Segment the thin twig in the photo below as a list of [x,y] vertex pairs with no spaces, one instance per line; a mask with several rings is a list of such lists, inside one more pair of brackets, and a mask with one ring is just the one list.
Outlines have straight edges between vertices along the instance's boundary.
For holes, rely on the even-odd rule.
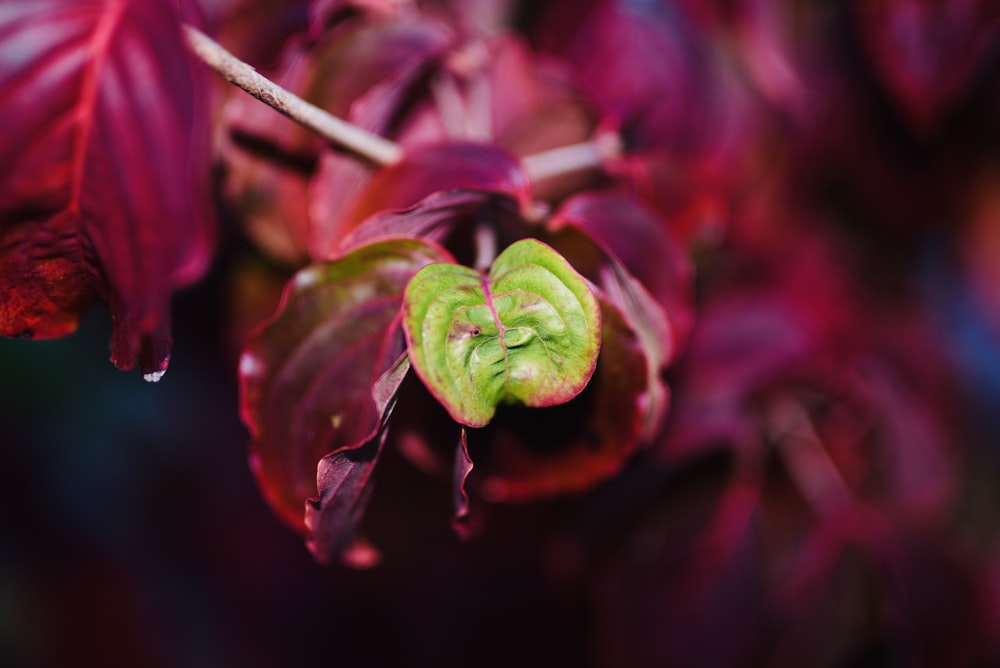
[[600,167],[609,160],[621,155],[622,147],[619,135],[612,133],[606,133],[587,141],[557,148],[524,157],[521,161],[531,181],[536,182],[574,172]]
[[337,146],[378,165],[388,165],[396,162],[402,157],[402,151],[396,143],[347,122],[304,100],[258,73],[254,68],[235,57],[216,42],[200,31],[190,26],[184,26],[186,39],[193,52],[210,67],[226,79],[259,100],[313,131]]
[[855,498],[849,486],[821,440],[805,407],[793,399],[783,398],[770,405],[767,417],[772,437],[778,446],[778,450],[804,498],[819,515],[829,515],[853,504]]

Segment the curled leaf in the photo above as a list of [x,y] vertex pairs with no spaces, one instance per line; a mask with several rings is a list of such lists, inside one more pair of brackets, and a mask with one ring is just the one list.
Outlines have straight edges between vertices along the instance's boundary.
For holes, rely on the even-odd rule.
[[305,511],[305,523],[309,533],[307,544],[315,558],[324,564],[336,559],[357,569],[376,565],[380,557],[377,549],[356,535],[372,489],[371,478],[386,441],[388,419],[395,405],[396,395],[410,367],[405,352],[375,383],[372,392],[379,423],[377,435],[355,448],[342,448],[323,457],[316,468],[316,482],[319,498],[308,500]]
[[452,527],[461,538],[468,538],[474,536],[479,530],[479,519],[473,515],[467,485],[468,478],[474,467],[474,463],[469,452],[467,432],[463,427],[461,433],[460,440],[456,449],[453,466],[453,495],[454,513],[452,521]]
[[457,422],[479,428],[489,423],[500,403],[524,404],[529,407],[555,406],[571,400],[587,385],[593,373],[600,347],[600,312],[596,298],[583,278],[556,252],[538,240],[524,239],[508,247],[495,261],[487,277],[472,268],[451,264],[432,264],[418,271],[405,292],[403,326],[412,363],[418,375]]
[[[242,416],[252,435],[251,462],[258,482],[275,510],[291,525],[305,532],[303,516],[306,501],[317,496],[317,464],[330,452],[363,447],[378,435],[389,402],[378,380],[396,364],[405,347],[397,325],[404,287],[421,266],[449,258],[438,246],[416,239],[393,239],[362,247],[335,261],[309,266],[291,280],[275,318],[256,334],[243,353],[240,368]],[[322,502],[328,505],[330,493],[323,495]]]
[[586,388],[572,400],[562,405],[536,411],[516,406],[502,407],[488,428],[468,432],[468,446],[476,456],[477,479],[473,482],[479,495],[491,502],[514,503],[530,502],[563,494],[583,492],[618,474],[645,441],[648,406],[654,400],[647,384],[648,357],[641,340],[620,309],[600,295],[602,337],[600,354],[594,374]]
[[[430,195],[451,190],[474,190],[509,196],[518,202],[519,206],[527,207],[530,201],[529,181],[519,161],[503,149],[490,144],[462,141],[450,141],[409,147],[400,161],[377,171],[353,193],[342,192],[340,183],[335,180],[314,183],[316,197],[323,197],[323,189],[330,189],[327,196],[338,192],[336,206],[327,206],[323,210],[331,214],[324,217],[314,216],[317,221],[314,231],[313,255],[319,256],[329,255],[344,245],[344,240],[369,218],[383,212],[405,210],[413,207]],[[337,179],[343,179],[346,173],[337,171]]]

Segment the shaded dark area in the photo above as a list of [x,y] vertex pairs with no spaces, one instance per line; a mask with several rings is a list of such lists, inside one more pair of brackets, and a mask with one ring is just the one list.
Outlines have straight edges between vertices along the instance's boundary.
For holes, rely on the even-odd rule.
[[236,412],[235,377],[218,340],[219,293],[211,282],[179,297],[175,313],[178,341],[170,371],[157,385],[144,383],[138,374],[119,373],[96,352],[107,348],[107,314],[92,312],[76,335],[54,342],[0,341],[0,368],[4,368],[0,408],[5,463],[0,472],[0,663],[5,666],[170,666],[391,665],[480,666],[587,664],[589,613],[580,586],[560,586],[543,575],[540,558],[548,524],[559,511],[510,512],[482,539],[463,545],[449,527],[449,488],[427,478],[392,452],[380,467],[367,523],[384,553],[384,566],[363,572],[317,565],[303,545],[265,506],[246,464],[247,437]]

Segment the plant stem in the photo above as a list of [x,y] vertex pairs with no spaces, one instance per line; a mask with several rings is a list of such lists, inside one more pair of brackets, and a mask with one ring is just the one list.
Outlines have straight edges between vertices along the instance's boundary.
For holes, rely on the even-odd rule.
[[[308,102],[263,76],[248,64],[240,60],[202,32],[185,24],[184,29],[186,39],[191,49],[201,60],[224,78],[264,103],[326,139],[336,146],[372,163],[383,166],[398,162],[402,156],[402,150],[398,144],[343,120]],[[620,156],[622,149],[620,137],[614,133],[604,133],[587,141],[557,148],[524,157],[522,163],[530,179],[536,182],[575,172],[600,167],[605,161]]]
[[536,182],[579,171],[601,167],[608,160],[620,156],[622,149],[620,136],[615,133],[604,133],[587,141],[557,148],[524,157],[521,162],[531,181]]
[[771,433],[788,471],[805,499],[819,516],[827,516],[854,503],[854,496],[816,431],[806,409],[794,399],[782,398],[769,407],[767,418]]
[[476,224],[475,231],[475,239],[476,257],[474,263],[474,268],[481,272],[486,273],[496,258],[497,252],[497,237],[496,230],[487,222],[480,221]]
[[190,26],[184,26],[185,36],[190,47],[199,58],[219,74],[254,97],[318,134],[340,148],[378,165],[388,165],[396,162],[402,157],[402,151],[396,143],[347,122],[304,100],[258,73],[254,68],[235,57],[216,42],[200,31]]

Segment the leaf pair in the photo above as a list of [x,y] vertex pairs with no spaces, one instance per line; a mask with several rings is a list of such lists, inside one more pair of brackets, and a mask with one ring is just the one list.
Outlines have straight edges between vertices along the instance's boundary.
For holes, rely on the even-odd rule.
[[387,422],[408,366],[404,351],[409,347],[409,361],[434,395],[460,424],[485,426],[500,402],[520,402],[532,406],[548,406],[567,401],[583,389],[595,368],[600,345],[600,310],[586,282],[554,250],[533,239],[518,241],[500,254],[488,276],[454,263],[453,258],[437,244],[411,237],[380,240],[360,247],[338,260],[305,268],[290,282],[275,318],[254,336],[240,362],[242,415],[252,434],[251,460],[255,474],[273,506],[289,524],[311,534],[310,547],[320,560],[347,559],[356,552],[355,533],[370,490],[370,477],[384,444]]
[[586,386],[594,371],[600,346],[600,311],[596,299],[586,283],[562,257],[540,242],[527,238],[508,247],[494,262],[487,277],[474,269],[453,264],[438,264],[425,267],[414,277],[406,291],[404,326],[411,360],[419,376],[457,422],[472,427],[486,426],[500,403],[519,403],[532,408],[550,406],[568,402]]

